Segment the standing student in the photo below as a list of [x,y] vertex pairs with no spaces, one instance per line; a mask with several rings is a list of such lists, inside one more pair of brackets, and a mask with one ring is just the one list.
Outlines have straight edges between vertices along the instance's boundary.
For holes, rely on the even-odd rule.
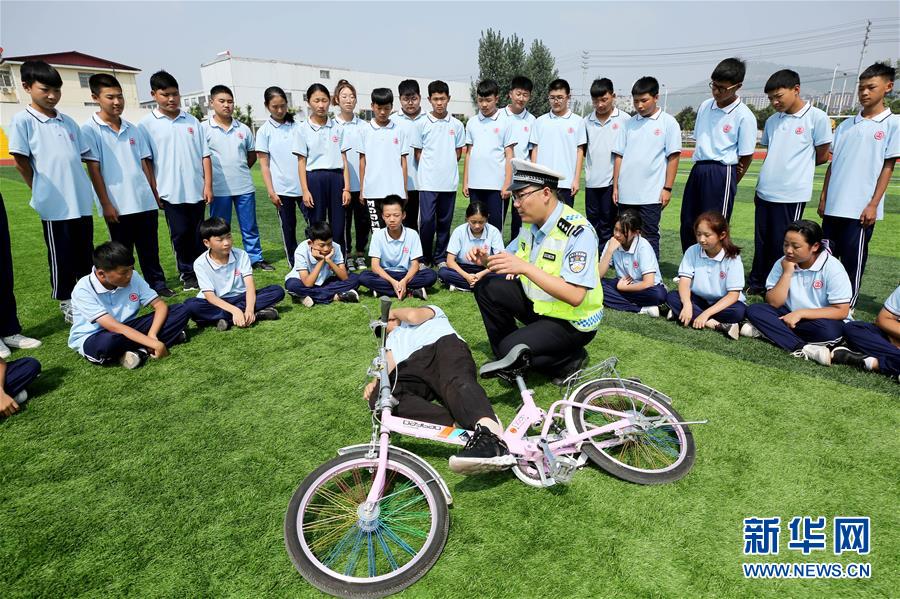
[[0,359],[8,358],[11,354],[10,348],[16,348],[31,349],[40,347],[41,343],[39,340],[21,335],[22,328],[17,315],[17,306],[14,291],[14,275],[8,221],[2,195],[0,193]]
[[150,77],[151,95],[159,106],[137,123],[148,139],[152,156],[154,176],[169,230],[181,282],[185,291],[197,289],[197,281],[193,271],[194,260],[204,251],[199,236],[199,226],[203,219],[206,205],[213,202],[212,165],[206,139],[196,118],[182,110],[179,88],[176,79],[166,71],[158,71]]
[[466,124],[466,153],[464,162],[463,193],[471,202],[478,201],[485,203],[491,216],[490,225],[502,231],[504,218],[503,201],[509,198],[508,187],[511,181],[512,170],[510,162],[514,156],[515,141],[513,139],[509,121],[501,117],[502,113],[498,109],[499,87],[496,81],[487,79],[478,84],[476,92],[480,112]]
[[746,311],[745,298],[742,292],[744,284],[744,267],[739,255],[741,250],[731,241],[729,224],[717,209],[700,214],[694,225],[697,242],[686,251],[679,267],[678,290],[668,292],[669,320],[676,320],[685,326],[691,326],[696,329],[709,328],[722,333],[736,341],[739,337],[739,323],[744,320]]
[[[633,209],[619,211],[614,229],[613,236],[604,247],[599,261],[598,270],[603,290],[603,306],[617,310],[645,314],[655,318],[660,316],[659,306],[665,302],[667,291],[662,281],[659,265],[655,254],[649,243],[642,235],[642,222],[639,212]],[[614,278],[604,278],[611,264],[618,275]]]
[[632,117],[614,106],[616,97],[611,79],[601,78],[592,83],[590,90],[594,110],[585,121],[587,139],[585,197],[586,216],[597,232],[600,248],[611,238],[617,215],[617,208],[612,199],[613,156],[612,151],[616,138],[621,132],[624,124]]
[[699,215],[710,210],[718,210],[729,222],[738,184],[752,162],[756,144],[757,122],[752,110],[736,95],[742,86],[746,70],[746,63],[736,58],[729,58],[720,62],[712,72],[709,86],[712,91],[712,97],[703,102],[698,109],[694,129],[696,144],[693,156],[694,163],[685,186],[681,208],[681,239],[683,252],[695,243],[694,224]]
[[292,296],[299,299],[304,306],[311,307],[316,304],[327,304],[333,301],[355,303],[359,301],[358,291],[359,279],[355,273],[348,273],[340,244],[334,243],[331,227],[325,222],[311,224],[307,230],[307,240],[299,245],[296,251],[294,266],[285,278],[285,287]]
[[800,220],[788,226],[784,240],[785,257],[775,263],[766,281],[766,302],[748,305],[747,322],[741,327],[740,334],[749,337],[764,336],[776,345],[790,352],[796,357],[812,360],[824,365],[830,365],[831,353],[825,345],[839,341],[843,333],[843,321],[849,314],[852,290],[849,278],[843,266],[822,244],[822,229],[816,222]]
[[786,69],[775,72],[767,81],[764,89],[776,113],[766,119],[760,144],[767,147],[767,154],[760,169],[755,196],[754,256],[748,280],[747,295],[765,295],[765,279],[772,264],[782,256],[784,232],[789,224],[802,218],[804,208],[812,193],[815,166],[827,162],[829,147],[833,139],[830,121],[825,113],[800,97],[800,77],[795,71]]
[[637,115],[625,123],[621,134],[617,136],[614,146],[613,199],[619,211],[630,208],[638,210],[642,223],[642,235],[651,245],[658,260],[660,254],[659,245],[660,236],[659,225],[662,211],[670,202],[681,150],[681,130],[676,120],[658,107],[659,91],[658,81],[652,77],[642,77],[635,82],[632,88],[632,98]]
[[900,382],[900,285],[888,297],[873,324],[856,321],[844,322],[844,339],[848,347],[837,347],[832,350],[831,359],[832,364],[848,364],[864,370],[882,373]]
[[[393,94],[389,88],[376,88],[371,93],[373,119],[361,127],[358,148],[361,183],[361,194],[366,204],[369,217],[369,226],[374,230],[381,228],[383,224],[380,220],[380,204],[382,199],[390,195],[406,197],[407,169],[409,162],[409,146],[404,128],[390,119],[393,103]],[[366,266],[363,259],[362,270]]]
[[[357,103],[356,88],[345,79],[340,79],[335,88],[332,101],[340,112],[333,119],[343,130],[344,144],[349,147],[346,154],[350,184],[350,202],[345,211],[345,230],[339,236],[346,251],[346,267],[349,271],[365,269],[365,254],[371,227],[369,212],[360,193],[360,162],[359,151],[362,129],[367,124],[354,113]],[[354,246],[353,226],[354,221],[356,226],[355,245],[355,253]]]
[[[399,125],[407,138],[408,150],[406,190],[407,188],[406,219],[403,223],[405,227],[418,231],[419,209],[419,189],[417,181],[417,169],[418,163],[412,143],[416,137],[421,120],[426,118],[426,113],[422,110],[420,88],[418,82],[412,79],[400,81],[397,91],[401,108],[400,112],[391,115],[391,120]],[[380,211],[377,212],[376,218],[380,215]]]
[[[529,140],[536,117],[528,111],[527,105],[530,100],[533,89],[533,82],[529,78],[522,75],[516,75],[510,80],[509,103],[502,111],[503,115],[509,122],[511,139],[515,142],[514,150],[514,158],[525,161],[530,157],[530,147]],[[518,211],[511,204],[511,194],[503,201],[503,212],[504,216],[509,208],[510,216],[510,240],[517,238],[522,222]]]
[[584,119],[569,110],[570,89],[569,84],[564,79],[556,79],[550,83],[548,90],[551,112],[536,118],[529,141],[531,145],[530,161],[544,165],[551,169],[564,175],[557,190],[559,200],[571,207],[578,192],[587,141]]
[[9,417],[18,411],[23,403],[28,400],[27,386],[37,378],[41,370],[41,364],[35,358],[27,357],[8,362],[0,356],[0,417]]
[[175,293],[167,287],[165,276],[159,260],[158,227],[158,209],[161,204],[152,170],[150,146],[143,131],[121,117],[125,103],[120,83],[111,75],[99,73],[90,77],[89,83],[93,99],[101,108],[82,127],[82,132],[91,150],[87,168],[100,204],[112,240],[118,241],[131,250],[136,248],[143,278],[161,297],[172,297]]
[[210,103],[213,109],[213,115],[201,123],[211,155],[213,174],[213,201],[210,207],[210,217],[221,217],[230,225],[233,205],[237,214],[244,250],[248,254],[253,268],[270,271],[275,269],[263,259],[256,213],[255,186],[249,169],[256,163],[253,134],[249,127],[232,116],[234,109],[234,99],[232,91],[225,85],[216,85],[210,89]]
[[80,277],[90,272],[93,246],[93,190],[81,162],[89,157],[89,148],[76,122],[54,108],[61,98],[62,79],[56,69],[42,61],[26,61],[21,66],[22,86],[32,100],[25,110],[14,115],[10,124],[9,151],[14,157],[16,168],[32,192],[30,205],[40,215],[50,268],[51,296],[58,301],[66,322],[72,322],[71,297],[74,286]]
[[501,231],[489,222],[489,207],[478,199],[470,202],[465,212],[466,222],[456,227],[451,235],[447,252],[447,266],[438,270],[438,278],[451,290],[471,291],[481,279],[491,274],[489,269],[472,262],[468,257],[474,248],[481,248],[489,256],[505,251]]
[[418,166],[419,212],[419,227],[425,262],[440,267],[445,265],[446,254],[459,180],[458,162],[465,143],[465,133],[462,123],[447,112],[450,99],[449,87],[445,82],[438,80],[430,83],[428,87],[429,101],[433,109],[419,122],[412,145]]
[[308,88],[306,96],[310,112],[307,120],[298,126],[293,153],[298,156],[299,175],[303,192],[303,201],[308,211],[311,222],[329,221],[334,231],[344,231],[344,212],[350,201],[350,179],[346,153],[349,148],[343,141],[344,129],[328,116],[328,108],[331,103],[330,91],[323,85],[316,82]]
[[272,86],[264,90],[264,102],[270,116],[257,131],[255,147],[260,166],[261,175],[270,200],[277,209],[286,257],[292,265],[297,244],[296,225],[296,212],[298,207],[306,220],[305,207],[303,203],[296,155],[292,154],[294,139],[298,125],[289,109],[286,93],[280,87]]
[[835,131],[831,162],[826,173],[818,209],[825,237],[829,239],[831,252],[841,261],[850,277],[852,288],[851,308],[856,304],[868,256],[868,245],[871,239],[876,221],[883,219],[885,191],[891,179],[896,161],[900,154],[900,115],[892,114],[890,109],[885,107],[884,98],[893,88],[896,70],[888,65],[875,62],[859,75],[858,97],[863,110],[855,117],[845,119]]

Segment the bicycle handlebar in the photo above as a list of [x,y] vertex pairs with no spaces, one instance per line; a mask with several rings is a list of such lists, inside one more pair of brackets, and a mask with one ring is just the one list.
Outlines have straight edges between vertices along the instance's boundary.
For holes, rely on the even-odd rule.
[[378,299],[380,299],[381,309],[381,321],[386,325],[389,319],[389,315],[391,307],[391,299],[386,296],[382,296]]

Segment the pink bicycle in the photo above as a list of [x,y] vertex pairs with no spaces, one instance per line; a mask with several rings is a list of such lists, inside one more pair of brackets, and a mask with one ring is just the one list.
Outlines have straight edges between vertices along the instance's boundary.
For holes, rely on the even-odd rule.
[[[389,443],[391,432],[456,445],[465,445],[471,431],[397,417],[391,411],[398,404],[392,396],[385,345],[390,300],[382,297],[381,318],[370,322],[371,329],[382,331],[379,352],[369,368],[369,375],[379,377],[379,397],[374,411],[371,442],[338,449],[338,456],[311,472],[295,491],[286,513],[284,530],[287,551],[296,568],[313,586],[335,596],[378,597],[401,591],[422,577],[438,559],[448,535],[451,494],[440,474],[421,457]],[[482,378],[500,377],[516,385],[524,403],[503,433],[513,474],[535,488],[570,482],[575,472],[590,460],[606,472],[639,485],[674,482],[687,474],[694,462],[694,441],[688,426],[706,421],[684,422],[665,395],[635,380],[621,378],[615,370],[615,357],[571,376],[566,385],[563,399],[553,402],[547,412],[536,405],[523,377],[531,360],[528,347],[520,344],[500,360],[486,364],[479,370]]]

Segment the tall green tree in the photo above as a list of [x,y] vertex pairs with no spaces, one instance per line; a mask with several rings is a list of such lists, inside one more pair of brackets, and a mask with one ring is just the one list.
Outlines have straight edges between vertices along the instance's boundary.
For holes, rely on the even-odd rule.
[[534,89],[528,109],[535,115],[541,115],[549,112],[548,88],[551,81],[559,77],[554,58],[548,47],[540,40],[533,40],[524,66],[525,74],[534,82]]
[[473,102],[477,100],[476,87],[479,81],[490,78],[496,80],[502,85],[502,81],[506,78],[508,84],[508,74],[506,47],[506,42],[501,32],[490,29],[481,32],[478,50],[478,62],[479,72],[477,80],[471,83],[470,91]]
[[507,70],[502,80],[498,80],[501,90],[501,102],[505,104],[507,102],[511,81],[513,77],[524,73],[526,60],[525,43],[523,39],[514,34],[505,40],[504,48],[506,68]]
[[547,99],[547,87],[552,80],[558,77],[555,61],[549,49],[539,40],[533,41],[526,55],[525,40],[514,33],[506,39],[499,30],[488,29],[481,32],[478,51],[478,75],[476,81],[471,82],[470,93],[473,101],[477,100],[476,89],[478,81],[490,78],[496,80],[500,88],[500,101],[503,106],[507,101],[511,81],[514,76],[521,75],[529,76],[535,85],[529,109],[534,114],[543,114],[549,110],[549,103]]
[[696,118],[696,112],[692,106],[686,106],[674,117],[678,123],[682,131],[691,131],[694,129]]

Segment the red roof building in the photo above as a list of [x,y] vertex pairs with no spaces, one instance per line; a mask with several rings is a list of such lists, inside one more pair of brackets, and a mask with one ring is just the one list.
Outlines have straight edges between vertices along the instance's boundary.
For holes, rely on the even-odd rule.
[[3,62],[21,63],[30,60],[42,60],[52,65],[63,66],[84,67],[117,71],[128,71],[136,73],[140,72],[140,69],[112,61],[76,51],[41,54],[4,57]]

